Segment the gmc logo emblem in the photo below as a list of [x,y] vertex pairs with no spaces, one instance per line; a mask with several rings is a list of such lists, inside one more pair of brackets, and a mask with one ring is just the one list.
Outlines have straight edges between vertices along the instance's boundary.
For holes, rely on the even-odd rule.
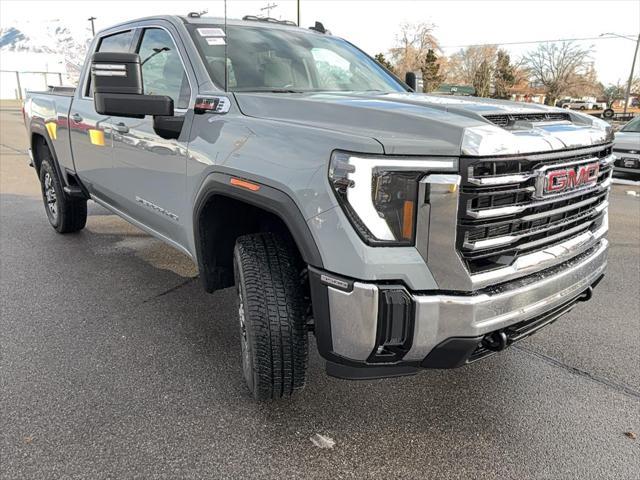
[[592,162],[594,163],[585,164],[574,167],[570,167],[553,170],[542,169],[539,173],[538,181],[536,183],[536,197],[540,198],[547,196],[555,195],[596,184],[599,172],[599,162]]

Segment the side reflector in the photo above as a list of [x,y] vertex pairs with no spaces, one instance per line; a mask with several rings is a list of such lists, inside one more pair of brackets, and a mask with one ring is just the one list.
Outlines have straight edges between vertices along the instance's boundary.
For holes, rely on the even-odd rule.
[[413,238],[414,209],[414,202],[410,201],[405,201],[403,208],[403,213],[402,234],[403,238],[409,240]]
[[235,178],[231,178],[230,183],[231,185],[246,189],[252,191],[256,191],[260,189],[260,186],[256,184],[237,178],[233,177]]
[[53,122],[46,122],[45,126],[50,138],[53,140],[57,140],[57,125],[56,123],[52,121]]

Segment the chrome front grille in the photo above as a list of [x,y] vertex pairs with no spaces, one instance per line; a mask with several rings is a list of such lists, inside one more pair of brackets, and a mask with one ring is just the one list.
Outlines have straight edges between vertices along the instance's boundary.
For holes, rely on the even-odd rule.
[[[589,231],[594,231],[601,226],[608,204],[608,194],[614,158],[609,144],[589,148],[544,154],[501,157],[464,157],[460,159],[461,179],[458,213],[456,246],[470,274],[478,274],[512,265],[519,256],[548,248]],[[590,164],[599,161],[599,170],[597,178],[593,183],[567,193],[540,198],[539,191],[541,172],[552,170],[557,166]]]

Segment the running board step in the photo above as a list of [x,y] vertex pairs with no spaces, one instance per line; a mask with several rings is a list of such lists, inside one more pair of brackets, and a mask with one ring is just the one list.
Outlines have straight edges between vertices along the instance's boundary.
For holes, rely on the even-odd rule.
[[87,197],[85,193],[80,186],[64,186],[63,189],[65,193],[69,196],[73,198],[82,198],[86,199]]

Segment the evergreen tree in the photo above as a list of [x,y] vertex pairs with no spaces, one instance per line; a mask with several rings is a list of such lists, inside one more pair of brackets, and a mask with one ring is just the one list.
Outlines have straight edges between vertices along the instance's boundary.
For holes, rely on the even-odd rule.
[[429,49],[425,56],[420,69],[422,73],[424,85],[424,92],[431,92],[436,90],[444,80],[443,76],[440,73],[440,65],[438,62],[438,58],[433,49]]
[[387,60],[383,53],[377,53],[374,58],[377,62],[387,69],[393,73],[395,73],[393,65]]
[[498,50],[496,60],[494,76],[494,90],[493,97],[501,99],[510,99],[510,94],[509,90],[516,84],[515,66],[511,64],[510,57],[506,51],[502,50]]
[[473,80],[473,85],[476,91],[476,96],[483,97],[488,97],[490,94],[492,73],[493,67],[489,61],[483,60],[476,71]]

